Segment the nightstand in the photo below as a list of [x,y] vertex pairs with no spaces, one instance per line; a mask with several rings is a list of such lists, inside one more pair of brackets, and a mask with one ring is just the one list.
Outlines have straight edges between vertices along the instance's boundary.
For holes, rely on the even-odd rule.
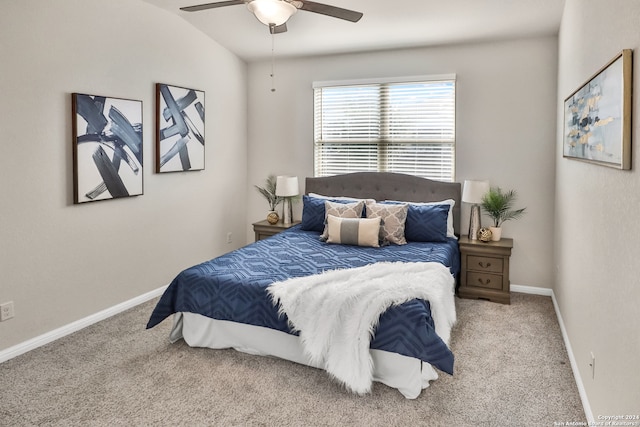
[[499,241],[483,242],[476,240],[471,240],[466,236],[462,236],[459,240],[461,259],[460,286],[458,290],[458,295],[463,298],[482,299],[505,304],[510,304],[509,262],[514,239],[503,238]]
[[254,230],[255,236],[255,240],[258,241],[279,233],[291,227],[300,223],[300,221],[294,221],[290,224],[285,224],[280,221],[275,224],[270,224],[267,220],[263,220],[252,224]]

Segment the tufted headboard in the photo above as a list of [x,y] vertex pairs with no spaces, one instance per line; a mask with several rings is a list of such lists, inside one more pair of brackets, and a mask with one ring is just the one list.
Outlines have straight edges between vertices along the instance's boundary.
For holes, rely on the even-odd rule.
[[440,182],[409,175],[387,172],[357,172],[347,174],[316,178],[310,177],[306,178],[305,194],[314,193],[332,196],[348,196],[358,198],[372,198],[379,201],[388,200],[394,200],[412,202],[427,202],[440,201],[448,199],[454,199],[456,203],[453,209],[455,235],[460,235],[460,217],[461,187],[460,183],[452,183]]

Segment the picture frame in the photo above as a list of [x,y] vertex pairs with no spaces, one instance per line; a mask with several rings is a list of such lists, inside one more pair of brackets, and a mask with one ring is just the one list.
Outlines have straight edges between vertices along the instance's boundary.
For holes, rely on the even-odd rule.
[[632,53],[632,49],[624,49],[564,100],[563,157],[629,171],[631,165]]
[[141,195],[143,194],[143,101],[87,94],[72,93],[73,174],[74,204]]
[[156,119],[157,123],[156,136],[156,169],[157,173],[193,171],[204,170],[205,166],[205,95],[203,91],[165,84],[156,83]]

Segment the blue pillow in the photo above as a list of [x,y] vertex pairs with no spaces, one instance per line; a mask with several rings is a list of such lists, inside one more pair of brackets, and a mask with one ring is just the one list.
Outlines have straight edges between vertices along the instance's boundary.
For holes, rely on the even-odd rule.
[[[447,221],[450,207],[448,204],[432,205],[425,205],[408,203],[409,207],[405,224],[405,237],[407,241],[426,242],[443,242],[447,241]],[[387,201],[383,203],[395,204],[402,202],[391,202]]]
[[354,200],[322,198],[307,196],[309,195],[303,195],[303,207],[301,225],[301,230],[323,232],[325,228],[325,201],[328,201],[340,203],[353,203]]

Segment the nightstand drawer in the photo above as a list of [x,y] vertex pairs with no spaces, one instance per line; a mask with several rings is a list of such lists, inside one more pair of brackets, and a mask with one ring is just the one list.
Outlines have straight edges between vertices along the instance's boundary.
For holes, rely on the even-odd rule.
[[503,286],[503,276],[501,275],[484,273],[468,271],[466,278],[466,285],[476,287],[491,289],[496,289],[501,290]]
[[481,256],[477,256],[469,255],[467,258],[467,269],[472,270],[494,273],[502,274],[504,265],[502,258],[497,258]]

